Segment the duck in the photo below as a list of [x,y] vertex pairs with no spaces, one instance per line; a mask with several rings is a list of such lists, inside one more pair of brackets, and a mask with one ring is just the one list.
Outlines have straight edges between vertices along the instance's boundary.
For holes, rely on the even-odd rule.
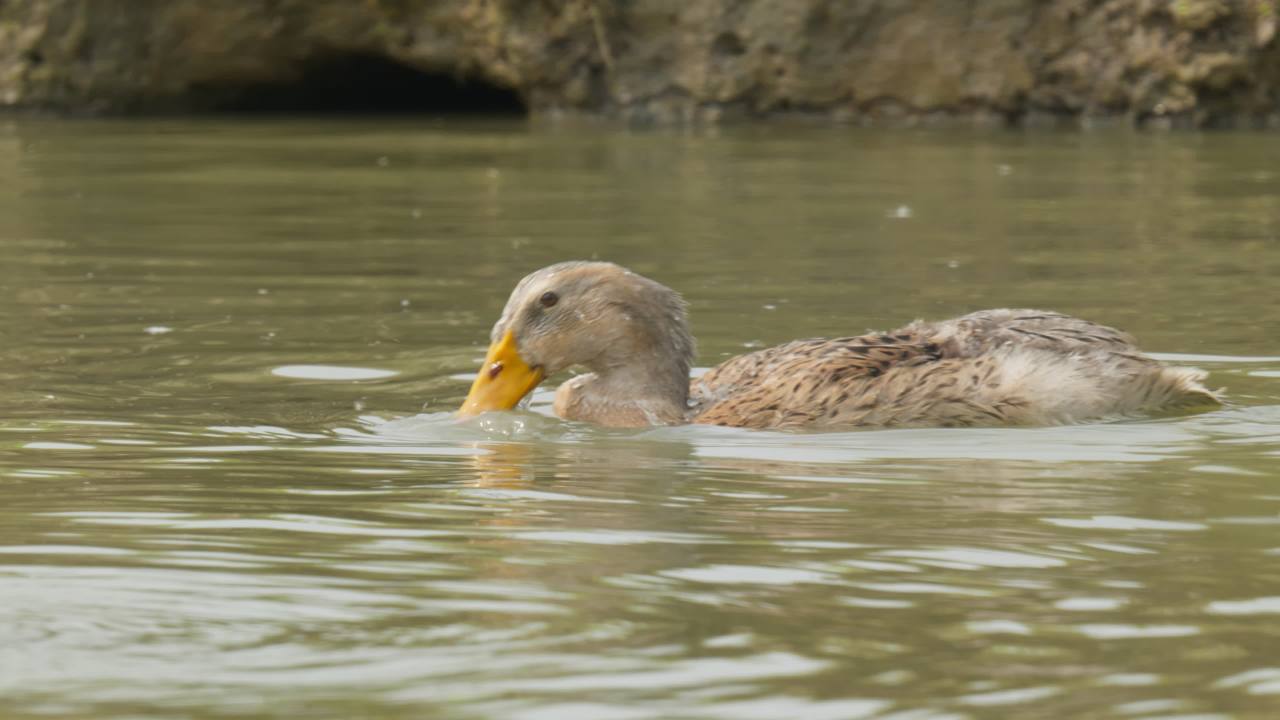
[[802,429],[1009,426],[1046,426],[1219,405],[1222,397],[1202,384],[1207,375],[1199,369],[1169,366],[1139,351],[1132,336],[1114,328],[1055,312],[1025,309],[987,309],[941,321],[916,320],[895,330],[844,337],[798,340],[737,356],[691,380],[696,345],[688,324],[687,305],[679,293],[656,281],[609,262],[569,260],[530,273],[517,283],[491,332],[487,354],[457,415],[464,418],[515,407],[545,379],[572,367],[584,370],[556,389],[552,411],[562,419],[618,427],[700,424],[756,429]]

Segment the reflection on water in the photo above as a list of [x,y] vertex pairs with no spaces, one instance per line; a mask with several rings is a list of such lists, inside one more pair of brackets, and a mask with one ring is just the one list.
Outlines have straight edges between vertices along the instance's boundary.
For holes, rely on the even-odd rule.
[[[13,717],[248,716],[586,718],[1274,717],[1278,699],[1280,387],[1279,311],[1264,296],[1280,269],[1274,174],[1280,146],[1267,135],[1058,135],[751,128],[708,135],[541,131],[518,126],[301,123],[44,123],[0,124],[0,381],[0,638],[0,697]],[[456,422],[452,416],[512,281],[549,261],[598,255],[629,264],[686,292],[706,365],[745,349],[794,337],[853,332],[998,305],[1053,307],[1126,327],[1170,362],[1206,367],[1232,403],[1206,414],[1060,428],[801,433],[699,427],[611,430],[558,421],[544,387],[526,410]]]

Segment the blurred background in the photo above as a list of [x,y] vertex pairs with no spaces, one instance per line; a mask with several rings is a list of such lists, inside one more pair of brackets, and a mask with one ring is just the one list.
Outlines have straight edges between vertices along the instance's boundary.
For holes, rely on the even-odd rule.
[[1143,126],[1277,126],[1280,47],[1275,38],[1280,13],[1274,0],[1195,0],[1120,2],[1109,0],[1004,0],[955,2],[718,0],[688,4],[657,0],[342,0],[209,3],[192,0],[10,0],[0,7],[0,101],[4,106],[88,113],[236,110],[349,111],[388,110],[504,112],[622,118],[634,123],[681,124],[736,118],[791,115],[851,122],[926,123],[957,119],[982,124],[1087,124],[1110,119]]

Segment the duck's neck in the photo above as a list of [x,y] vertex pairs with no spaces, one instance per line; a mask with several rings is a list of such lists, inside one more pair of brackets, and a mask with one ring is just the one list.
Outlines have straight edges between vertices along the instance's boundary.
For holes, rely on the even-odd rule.
[[644,362],[633,361],[624,364],[601,367],[594,372],[576,377],[561,385],[556,394],[555,411],[562,418],[619,427],[684,424],[688,410],[687,402],[689,391],[688,360],[675,359],[665,362],[651,356]]

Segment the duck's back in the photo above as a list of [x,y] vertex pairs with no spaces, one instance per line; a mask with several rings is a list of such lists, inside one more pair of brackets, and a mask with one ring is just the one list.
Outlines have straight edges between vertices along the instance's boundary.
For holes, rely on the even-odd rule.
[[746,427],[1050,425],[1185,406],[1217,404],[1217,396],[1202,385],[1203,371],[1168,367],[1140,352],[1129,335],[1110,327],[1052,312],[1001,309],[981,311],[943,322],[916,322],[892,332],[833,339],[801,340],[733,358],[692,383],[692,422]]

